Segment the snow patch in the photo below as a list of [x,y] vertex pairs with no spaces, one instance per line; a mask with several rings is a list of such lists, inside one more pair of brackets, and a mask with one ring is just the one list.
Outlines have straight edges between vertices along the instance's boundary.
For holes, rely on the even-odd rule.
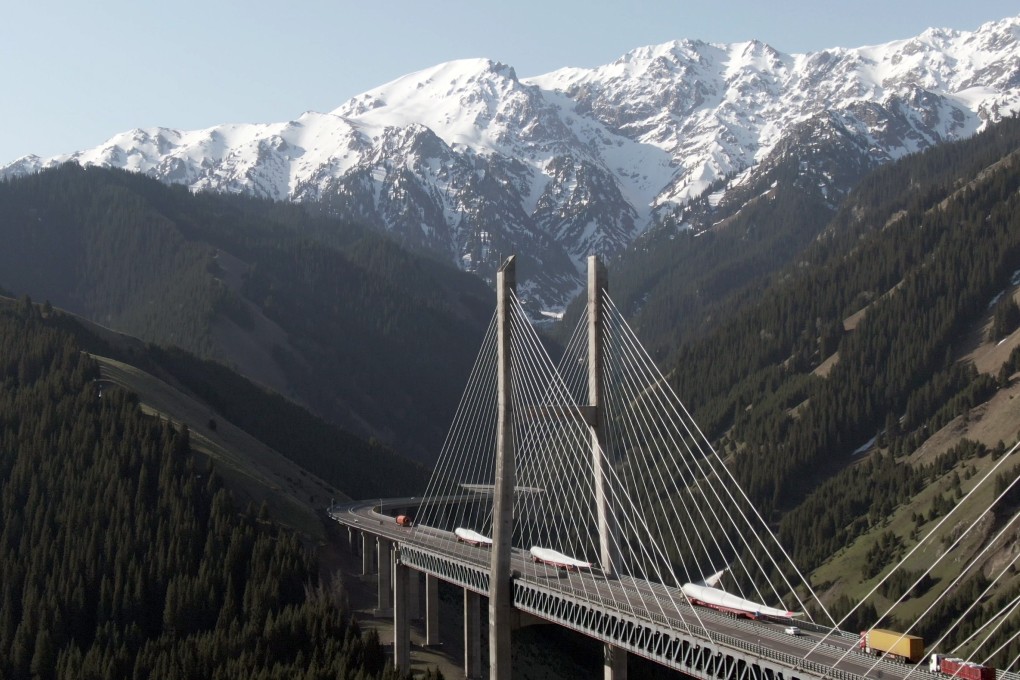
[[864,444],[853,452],[852,456],[857,456],[864,453],[873,448],[877,440],[877,436],[871,439]]

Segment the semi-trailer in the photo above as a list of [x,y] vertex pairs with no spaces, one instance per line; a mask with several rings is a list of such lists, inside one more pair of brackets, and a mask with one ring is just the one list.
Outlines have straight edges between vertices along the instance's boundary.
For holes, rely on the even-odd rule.
[[985,666],[958,658],[953,658],[938,654],[931,654],[929,670],[967,680],[995,680],[996,674],[995,668]]
[[873,629],[860,632],[860,638],[859,647],[867,653],[894,657],[917,664],[923,659],[925,648],[923,639],[919,637],[885,629]]

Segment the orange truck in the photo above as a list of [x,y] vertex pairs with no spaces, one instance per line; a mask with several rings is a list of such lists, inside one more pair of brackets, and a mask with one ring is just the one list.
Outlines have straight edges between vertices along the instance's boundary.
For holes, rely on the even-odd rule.
[[396,524],[400,526],[409,527],[413,525],[413,520],[411,516],[407,515],[398,515],[396,518]]
[[894,631],[881,629],[873,629],[861,632],[859,645],[860,649],[868,653],[893,657],[914,663],[920,662],[924,656],[925,646],[922,638]]

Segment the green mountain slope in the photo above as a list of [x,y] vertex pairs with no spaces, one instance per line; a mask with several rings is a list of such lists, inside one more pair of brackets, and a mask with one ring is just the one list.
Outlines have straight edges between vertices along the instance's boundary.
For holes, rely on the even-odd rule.
[[374,436],[423,461],[436,455],[492,308],[491,293],[480,280],[403,251],[375,233],[308,213],[299,206],[217,195],[196,195],[134,174],[68,165],[38,175],[0,182],[0,282],[16,295],[26,294],[142,339],[221,361],[258,382],[292,398],[320,416],[365,437]]
[[82,348],[91,353],[99,362],[101,385],[112,384],[134,392],[145,410],[190,427],[193,447],[214,458],[221,467],[221,474],[248,491],[251,500],[269,502],[278,518],[302,518],[291,523],[311,534],[322,534],[316,514],[334,498],[367,498],[394,494],[407,496],[422,492],[426,468],[376,443],[369,443],[320,419],[280,395],[255,384],[220,363],[198,358],[177,348],[165,349],[110,330],[50,307],[45,313],[45,324],[68,332]]
[[[716,324],[678,346],[668,364],[670,382],[724,456],[757,507],[773,521],[783,543],[839,615],[863,597],[960,499],[995,462],[1005,461],[994,480],[1000,489],[1017,475],[1016,463],[1003,456],[1020,435],[1019,382],[1020,264],[1020,120],[1011,119],[970,140],[940,147],[889,165],[866,177],[794,263],[762,281],[758,293],[718,305]],[[867,598],[866,608],[845,626],[868,625],[910,585],[908,578],[945,551],[966,525],[979,524],[980,532],[954,549],[953,559],[894,608],[885,621],[896,628],[909,626],[934,598],[952,584],[950,597],[915,629],[932,639],[981,592],[999,566],[1007,564],[1020,533],[1012,530],[993,542],[994,535],[1017,511],[1015,496],[997,505],[992,514],[977,522],[993,496],[991,487],[982,487],[981,502],[959,511],[907,565],[908,570]],[[1020,591],[1020,583],[1012,576],[1000,582],[953,635],[958,642]],[[985,550],[980,568],[952,585],[962,565]],[[1019,650],[1014,643],[996,659],[1004,664]],[[1010,622],[998,634],[1003,641],[1020,626]]]
[[[671,380],[680,395],[695,406],[699,422],[733,452],[737,474],[755,499],[768,508],[792,507],[823,478],[842,467],[852,452],[903,415],[905,433],[922,426],[944,402],[966,389],[982,395],[987,388],[969,368],[954,363],[954,348],[1020,268],[1020,225],[1015,208],[1019,178],[1015,149],[1020,148],[1020,122],[1010,121],[970,141],[914,157],[884,169],[852,194],[827,232],[760,294],[759,302],[734,315],[707,338],[683,344],[671,366]],[[851,332],[844,329],[844,320],[865,308],[866,312]],[[836,351],[839,357],[822,378],[816,370]]]

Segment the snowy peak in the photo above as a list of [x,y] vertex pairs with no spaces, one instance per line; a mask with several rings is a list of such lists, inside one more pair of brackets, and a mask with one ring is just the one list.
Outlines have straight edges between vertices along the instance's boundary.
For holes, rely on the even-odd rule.
[[632,50],[612,63],[590,69],[571,68],[520,80],[512,67],[486,59],[452,61],[415,72],[361,94],[328,113],[308,112],[290,122],[258,125],[223,125],[203,130],[140,129],[119,134],[94,149],[46,159],[28,156],[0,169],[0,175],[22,174],[67,161],[129,169],[200,190],[233,191],[320,204],[333,213],[378,226],[408,245],[431,250],[482,276],[491,277],[501,254],[514,251],[541,272],[529,294],[537,305],[561,306],[579,285],[585,256],[593,251],[612,257],[651,225],[666,220],[682,225],[682,212],[711,193],[710,211],[725,205],[724,194],[767,175],[771,168],[801,156],[795,167],[832,201],[870,167],[935,144],[973,134],[987,123],[1020,110],[1020,16],[986,24],[972,32],[932,28],[913,38],[858,48],[835,48],[808,54],[784,54],[757,40],[726,45],[684,39]]
[[358,96],[332,111],[333,115],[350,120],[364,129],[374,130],[387,127],[420,124],[435,130],[450,144],[462,143],[471,146],[485,140],[479,131],[487,129],[507,102],[527,97],[512,67],[485,59],[471,59],[446,63],[408,75]]
[[483,98],[497,100],[519,82],[514,69],[504,64],[485,59],[466,59],[443,63],[402,77],[357,96],[334,110],[332,114],[344,117],[358,117],[380,107],[389,107],[396,112],[405,109],[416,113],[427,112],[436,107],[437,103],[443,105],[452,98],[466,97],[470,99],[479,96]]

